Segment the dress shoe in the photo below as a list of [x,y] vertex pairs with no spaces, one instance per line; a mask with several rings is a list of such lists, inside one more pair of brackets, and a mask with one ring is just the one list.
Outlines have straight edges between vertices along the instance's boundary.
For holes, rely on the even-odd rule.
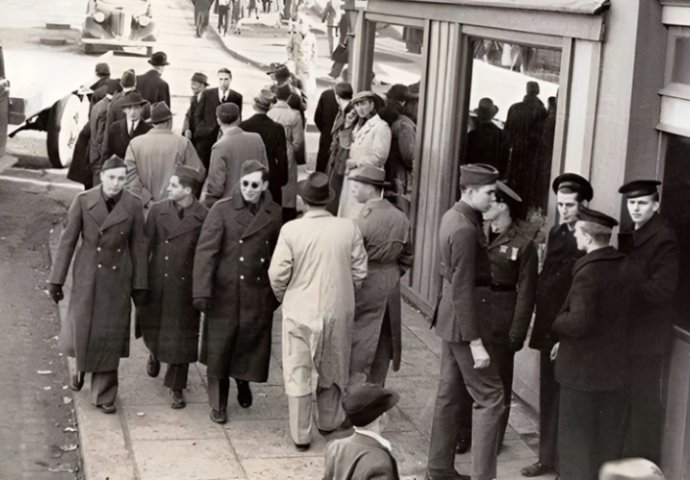
[[454,470],[454,474],[451,476],[433,476],[427,472],[425,475],[426,480],[471,480],[471,476],[462,474]]
[[310,449],[310,443],[302,444],[294,443],[295,447],[298,451],[302,452],[306,451]]
[[471,437],[460,437],[456,446],[456,453],[459,454],[463,454],[467,452],[470,448],[471,444]]
[[249,408],[253,402],[253,398],[251,390],[249,384],[249,382],[241,380],[236,380],[238,391],[237,398],[239,405],[243,408]]
[[536,477],[553,471],[553,468],[543,464],[541,462],[537,462],[533,464],[523,468],[521,471],[522,476],[527,477]]
[[172,401],[171,406],[172,409],[181,409],[185,407],[186,403],[183,392],[182,390],[171,390]]
[[149,355],[149,356],[146,369],[149,376],[154,378],[157,377],[160,371],[160,362],[156,361],[153,355]]
[[226,410],[212,410],[210,415],[210,419],[214,422],[220,424],[225,424],[227,421],[227,415]]
[[114,403],[111,403],[107,404],[97,405],[97,408],[101,410],[104,414],[112,414],[116,413],[117,409]]
[[77,372],[71,376],[69,388],[74,391],[80,391],[83,387],[85,375],[85,372]]

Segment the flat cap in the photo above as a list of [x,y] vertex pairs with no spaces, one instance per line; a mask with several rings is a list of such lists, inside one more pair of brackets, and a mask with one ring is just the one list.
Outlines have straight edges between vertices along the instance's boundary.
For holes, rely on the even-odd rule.
[[460,185],[462,186],[475,185],[482,186],[496,183],[499,176],[499,171],[494,167],[487,164],[478,163],[474,164],[466,164],[460,166]]
[[173,175],[178,177],[181,180],[185,180],[189,182],[197,185],[202,183],[201,172],[191,167],[184,165],[178,165],[175,169]]
[[658,187],[662,183],[657,180],[635,180],[627,183],[620,187],[618,191],[627,198],[635,198],[643,196],[658,194]]
[[209,85],[208,78],[206,74],[199,72],[195,72],[197,73],[194,73],[190,81],[202,83],[207,86]]
[[104,162],[102,168],[101,166],[101,171],[105,171],[109,169],[122,168],[126,168],[125,162],[122,158],[116,155],[113,155]]
[[496,196],[498,201],[505,203],[510,202],[521,203],[522,201],[521,197],[512,189],[504,182],[500,180],[496,182],[497,188]]
[[351,100],[352,104],[355,104],[366,100],[370,100],[375,101],[378,97],[378,95],[372,91],[368,90],[364,90],[366,91],[361,91],[356,94]]
[[399,400],[399,396],[395,391],[384,389],[380,385],[369,383],[364,383],[352,389],[342,400],[343,409],[354,426],[361,427],[368,425],[384,413],[394,407]]
[[567,187],[579,193],[582,200],[590,201],[593,197],[593,189],[589,181],[580,175],[573,173],[565,173],[555,178],[552,184],[553,193],[557,193],[560,188]]
[[258,160],[254,159],[250,159],[243,162],[241,166],[240,177],[259,171],[264,172],[268,172],[267,167]]
[[612,217],[609,216],[601,212],[582,206],[580,206],[577,216],[578,220],[585,222],[589,222],[598,224],[608,228],[612,228],[618,225],[618,221]]
[[100,62],[96,64],[95,69],[95,74],[99,76],[108,76],[111,74],[110,69],[108,64],[103,62]]
[[611,461],[606,463],[601,467],[599,476],[600,480],[664,480],[665,478],[661,470],[655,463],[643,458],[629,458],[627,459]]
[[389,183],[385,181],[386,173],[384,169],[371,165],[364,165],[351,171],[348,177],[351,181],[355,181],[380,187],[387,186]]
[[219,105],[216,109],[216,115],[221,122],[228,124],[235,122],[239,117],[240,113],[239,108],[236,104],[228,102]]

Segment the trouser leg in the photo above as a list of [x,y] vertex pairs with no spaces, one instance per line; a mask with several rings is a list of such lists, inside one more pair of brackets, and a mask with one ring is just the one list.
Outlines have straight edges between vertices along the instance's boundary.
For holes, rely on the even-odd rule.
[[327,210],[335,216],[337,216],[339,207],[340,195],[344,178],[344,175],[332,172],[329,181],[330,187],[335,193],[333,200],[327,204]]
[[286,393],[288,397],[289,424],[290,434],[294,444],[309,444],[311,440],[312,410],[312,379],[314,368],[310,344],[311,335],[308,328],[284,316],[282,323],[282,348],[283,374]]
[[169,364],[164,379],[164,386],[173,390],[182,390],[186,388],[188,380],[189,363],[185,363],[183,364]]
[[309,444],[311,440],[312,406],[312,394],[297,397],[288,395],[288,402],[289,424],[290,435],[293,442],[300,445]]
[[498,446],[502,445],[505,434],[509,421],[510,410],[512,398],[512,391],[514,364],[514,352],[506,345],[494,345],[492,348],[493,357],[496,363],[503,388],[505,409],[501,421],[501,427],[499,433],[499,441]]
[[317,427],[321,430],[329,432],[335,430],[344,422],[346,415],[342,406],[342,394],[340,388],[335,384],[326,389],[318,388],[316,397],[317,403]]
[[550,358],[550,351],[541,351],[540,356],[540,420],[539,418],[540,427],[539,462],[549,467],[553,468],[557,468],[557,451],[556,446],[557,442],[559,421],[559,392],[560,388],[555,379],[554,363]]
[[391,329],[390,326],[390,321],[387,314],[383,322],[376,351],[374,357],[368,376],[368,382],[378,384],[384,387],[389,368],[393,350]]
[[329,55],[333,52],[334,46],[335,27],[331,26],[327,26],[327,31],[328,49]]
[[346,63],[336,62],[334,60],[331,70],[329,74],[332,78],[339,78],[342,73],[342,71]]
[[466,387],[463,379],[462,384],[459,388],[460,392],[458,398],[459,409],[458,426],[458,438],[470,439],[472,435],[472,413],[474,400],[473,399]]
[[118,387],[118,370],[103,372],[93,372],[91,376],[91,385],[92,403],[95,405],[103,405],[115,403]]
[[229,379],[227,378],[208,377],[208,391],[209,403],[212,409],[218,411],[227,410],[229,391]]

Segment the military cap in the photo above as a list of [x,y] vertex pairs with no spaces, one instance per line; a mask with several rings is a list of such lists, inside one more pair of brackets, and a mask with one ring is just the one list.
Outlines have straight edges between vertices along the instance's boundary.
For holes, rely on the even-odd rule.
[[268,172],[267,167],[259,161],[255,159],[251,159],[243,162],[241,166],[240,177],[259,171],[264,172]]
[[341,81],[335,84],[334,90],[336,95],[341,98],[347,100],[351,100],[353,96],[353,90],[352,85],[348,82]]
[[521,203],[522,201],[521,197],[503,181],[496,181],[497,189],[496,196],[498,201],[504,203],[512,201],[512,202]]
[[608,228],[612,228],[618,225],[618,221],[612,217],[609,216],[601,212],[582,206],[581,206],[578,211],[577,217],[579,221],[595,223],[603,226]]
[[200,72],[195,72],[197,73],[194,73],[190,81],[202,83],[207,86],[209,85],[208,78],[206,75]]
[[125,162],[122,158],[116,155],[113,155],[104,162],[102,168],[101,166],[101,171],[105,171],[109,169],[122,168],[126,168]]
[[362,427],[371,423],[387,411],[394,407],[399,401],[399,394],[391,390],[384,389],[379,385],[371,383],[364,383],[348,391],[350,392],[342,399],[343,408],[347,416],[355,427]]
[[482,186],[496,183],[500,172],[494,167],[487,164],[478,163],[474,164],[466,164],[460,166],[460,186],[477,185]]
[[383,187],[389,185],[389,182],[384,181],[386,173],[384,169],[370,165],[364,165],[360,167],[352,170],[348,176],[350,180],[372,185],[379,187]]
[[593,197],[593,190],[591,185],[587,179],[575,173],[565,173],[555,178],[552,184],[553,193],[557,193],[560,188],[564,187],[568,187],[579,193],[582,200],[590,201]]
[[226,124],[230,124],[234,122],[239,118],[240,114],[239,107],[235,104],[230,102],[226,102],[219,105],[216,109],[216,115],[221,122]]
[[604,464],[600,471],[600,480],[664,480],[665,478],[662,472],[656,464],[644,458],[629,458],[627,459],[611,461]]
[[98,76],[110,76],[111,72],[108,64],[103,62],[101,62],[96,64],[95,69],[95,74]]
[[662,183],[657,180],[637,180],[626,183],[617,190],[627,198],[635,198],[650,195],[658,194],[658,187]]
[[178,177],[179,181],[186,181],[196,185],[200,184],[202,181],[201,176],[201,172],[191,167],[184,165],[178,165],[175,169],[173,175]]

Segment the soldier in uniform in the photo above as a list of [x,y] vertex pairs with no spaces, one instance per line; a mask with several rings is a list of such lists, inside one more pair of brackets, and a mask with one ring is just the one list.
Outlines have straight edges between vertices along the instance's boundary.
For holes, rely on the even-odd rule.
[[586,179],[574,173],[566,173],[559,176],[553,181],[552,188],[557,198],[559,221],[549,232],[543,267],[537,282],[535,320],[529,346],[540,351],[540,440],[538,461],[522,469],[522,475],[528,477],[539,476],[556,469],[556,444],[558,420],[558,384],[555,380],[554,367],[550,357],[551,349],[558,340],[551,327],[555,318],[567,296],[571,284],[572,270],[575,263],[583,254],[578,248],[573,233],[578,211],[582,204],[591,200],[593,196],[592,187]]
[[600,212],[580,207],[574,233],[578,249],[587,253],[574,263],[572,283],[565,301],[553,323],[553,329],[560,337],[552,350],[551,357],[555,362],[555,377],[560,386],[559,399],[558,442],[559,475],[562,480],[590,480],[598,478],[598,472],[605,462],[621,458],[627,411],[628,363],[629,343],[628,339],[630,278],[629,264],[624,254],[609,245],[612,229],[619,222]]
[[454,456],[459,430],[457,419],[460,413],[461,387],[466,385],[474,401],[472,441],[472,480],[491,480],[496,478],[498,442],[504,408],[503,389],[496,362],[491,360],[489,352],[491,341],[491,328],[479,299],[482,289],[488,289],[491,281],[490,262],[486,251],[487,243],[482,227],[482,214],[490,209],[494,198],[498,173],[494,167],[484,164],[462,164],[460,180],[461,199],[442,217],[439,234],[443,291],[432,322],[442,342],[440,376],[431,434],[430,449],[426,476],[427,480],[448,479],[470,479],[454,470]]
[[137,336],[143,335],[144,341],[150,352],[146,373],[155,378],[160,371],[160,361],[168,364],[164,383],[171,391],[173,409],[183,408],[186,404],[183,393],[187,385],[189,364],[197,361],[197,353],[199,330],[199,312],[192,306],[192,273],[195,249],[207,210],[193,195],[198,190],[201,172],[186,166],[179,165],[168,183],[168,199],[153,204],[146,221],[145,228],[148,242],[150,297],[144,306],[137,309]]
[[[518,194],[500,180],[497,184],[496,200],[489,211],[484,214],[485,226],[489,242],[487,251],[491,265],[491,282],[490,289],[482,289],[481,301],[487,306],[492,327],[492,354],[503,384],[505,409],[499,436],[499,446],[502,442],[509,419],[512,392],[514,357],[515,353],[522,349],[528,330],[534,305],[538,267],[538,254],[531,234],[516,217],[517,207],[521,200]],[[472,398],[466,388],[463,388],[458,453],[464,453],[470,446],[472,427]]]
[[631,371],[630,398],[631,406],[624,455],[631,457],[643,457],[660,464],[664,405],[661,386],[664,380],[670,352],[673,317],[672,307],[679,276],[679,250],[676,235],[666,220],[659,215],[659,195],[657,188],[660,182],[653,180],[637,180],[625,184],[618,190],[626,197],[627,207],[634,224],[634,231],[621,234],[622,240],[618,243],[623,246],[636,268],[636,272],[640,277],[636,283],[632,311],[636,313],[631,319],[630,345],[631,351]]
[[385,170],[374,166],[364,166],[351,172],[350,177],[352,194],[357,201],[364,204],[363,210],[355,221],[361,231],[368,258],[368,272],[361,289],[355,292],[355,313],[350,364],[350,386],[365,382],[384,385],[391,359],[393,359],[393,370],[397,371],[400,365],[401,347],[400,278],[412,264],[412,247],[409,221],[404,213],[382,197],[382,190],[385,185]]

